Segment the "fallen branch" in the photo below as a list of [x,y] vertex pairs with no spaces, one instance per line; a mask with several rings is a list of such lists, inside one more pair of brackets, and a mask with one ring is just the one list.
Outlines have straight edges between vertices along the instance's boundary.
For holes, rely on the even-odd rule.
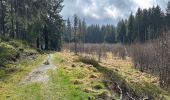
[[[123,96],[123,92],[120,86],[117,82],[115,82],[117,86],[118,90],[119,88],[120,94],[120,100],[122,100]],[[113,76],[111,75],[112,80],[113,78]]]

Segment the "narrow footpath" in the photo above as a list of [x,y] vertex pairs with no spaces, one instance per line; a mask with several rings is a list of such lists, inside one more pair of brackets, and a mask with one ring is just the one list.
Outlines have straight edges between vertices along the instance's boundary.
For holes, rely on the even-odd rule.
[[22,82],[24,84],[28,84],[34,82],[44,82],[44,83],[48,82],[49,77],[47,73],[48,70],[51,69],[55,69],[55,65],[53,65],[51,59],[52,59],[52,55],[49,55],[44,61],[41,65],[37,66],[32,72],[30,72]]

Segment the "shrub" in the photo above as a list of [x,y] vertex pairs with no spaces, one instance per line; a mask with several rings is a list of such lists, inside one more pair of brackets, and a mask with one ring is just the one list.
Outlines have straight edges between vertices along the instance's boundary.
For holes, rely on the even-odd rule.
[[140,69],[140,71],[148,71],[156,74],[159,75],[160,79],[160,85],[165,88],[168,89],[170,88],[170,69],[170,36],[170,32],[166,32],[168,33],[164,33],[159,39],[155,40],[152,41],[147,43],[141,44],[135,44],[130,46],[130,48],[132,49],[128,50],[130,55],[131,55],[132,59],[134,63],[135,67]]
[[170,89],[170,76],[169,78],[170,74],[170,31],[166,33],[163,33],[163,35],[158,41],[157,50],[156,48],[159,58],[158,56],[159,60],[158,58],[159,62],[160,78],[160,85],[165,88],[168,89]]
[[[81,55],[85,54],[91,57],[97,59],[95,58],[96,56],[98,61],[100,62],[102,59],[106,59],[107,57],[107,53],[109,52],[113,54],[113,56],[117,56],[121,58],[121,59],[125,59],[127,55],[127,52],[125,46],[121,44],[79,44],[78,47],[78,51],[79,55]],[[72,44],[64,44],[63,49],[66,50],[71,50],[69,51],[74,52],[74,44],[70,43]]]
[[157,68],[158,70],[157,63],[157,57],[155,48],[155,44],[153,43],[146,43],[144,44],[135,44],[131,46],[130,54],[134,63],[135,67],[140,69],[140,71],[151,70],[152,72],[156,71],[153,69]]
[[10,40],[9,45],[11,45],[16,48],[22,47],[22,44],[19,42],[15,41],[11,41]]

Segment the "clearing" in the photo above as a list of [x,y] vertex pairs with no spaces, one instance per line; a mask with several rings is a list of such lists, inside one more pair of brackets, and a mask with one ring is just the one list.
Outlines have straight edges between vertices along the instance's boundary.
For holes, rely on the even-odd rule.
[[[151,100],[160,100],[161,98],[165,98],[161,100],[169,100],[169,94],[167,91],[160,89],[158,85],[158,81],[159,81],[157,77],[146,73],[143,73],[133,68],[133,65],[130,58],[123,60],[117,57],[113,58],[108,58],[104,60],[100,63],[92,59],[87,58],[83,58],[76,56],[72,53],[68,52],[60,52],[56,53],[52,53],[49,55],[44,54],[39,56],[35,61],[31,60],[27,61],[27,68],[18,72],[13,74],[13,76],[9,78],[4,81],[1,81],[0,88],[0,99],[4,100],[8,99],[21,100],[97,100],[121,100],[119,99],[125,100],[129,100],[133,99],[136,100],[141,99],[141,100],[149,98]],[[43,63],[49,61],[49,65]],[[24,69],[25,65],[21,63],[20,66],[22,65]]]

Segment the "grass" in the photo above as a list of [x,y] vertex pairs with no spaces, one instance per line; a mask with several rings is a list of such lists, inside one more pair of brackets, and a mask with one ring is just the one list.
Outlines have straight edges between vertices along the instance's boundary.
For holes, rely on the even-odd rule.
[[[39,55],[35,61],[26,59],[21,60],[18,64],[15,64],[17,69],[11,73],[4,73],[0,71],[0,74],[5,74],[5,78],[0,79],[0,100],[39,100],[88,100],[89,98],[93,99],[99,95],[106,92],[111,96],[111,93],[104,84],[103,81],[107,76],[107,79],[111,80],[118,83],[125,91],[130,91],[134,95],[139,97],[147,95],[149,96],[151,100],[157,100],[159,96],[163,96],[168,99],[170,99],[168,92],[160,88],[158,84],[159,80],[157,76],[155,76],[145,73],[140,72],[133,68],[133,64],[131,63],[130,59],[122,60],[116,57],[111,59],[111,56],[108,56],[108,59],[104,60],[100,63],[92,59],[79,58],[71,53],[64,52],[62,53],[52,53],[52,61],[56,68],[48,72],[49,77],[49,81],[46,83],[41,83],[41,82],[24,85],[20,83],[25,76],[33,69],[37,66],[41,64],[44,59],[47,55]],[[9,45],[5,45],[10,51],[14,48]],[[30,50],[28,49],[24,52],[29,52]],[[115,76],[111,79],[110,76]],[[119,97],[115,97],[116,100]],[[10,67],[14,64],[11,64]]]
[[88,93],[83,92],[80,88],[82,87],[80,86],[75,86],[72,82],[71,76],[66,73],[63,69],[58,69],[58,70],[54,72],[54,71],[51,72],[50,70],[50,76],[51,78],[48,85],[49,85],[48,88],[50,90],[47,94],[46,96],[50,96],[47,98],[50,98],[52,100],[88,100],[88,97],[90,97],[93,95]]
[[[54,72],[53,70],[49,71],[50,79],[48,85],[48,87],[46,87],[46,90],[49,90],[46,95],[47,97],[48,95],[51,100],[87,100],[90,98],[94,98],[99,94],[105,91],[108,91],[104,85],[102,81],[104,77],[103,77],[101,73],[96,72],[95,73],[93,69],[89,69],[88,66],[89,65],[83,65],[83,63],[79,63],[74,61],[75,60],[73,59],[78,57],[69,54],[63,53],[57,53],[59,54],[55,54],[53,61],[54,63],[57,67],[57,68]],[[93,74],[98,75],[99,77],[95,79],[90,79],[89,76]],[[97,90],[92,88],[95,86],[98,86],[99,84],[101,87],[102,88]],[[71,65],[75,65],[74,67]]]
[[[30,62],[28,61],[24,61],[20,63],[20,66],[23,66],[21,71],[11,74],[9,78],[3,81],[1,85],[0,86],[0,100],[29,100],[87,100],[92,99],[92,100],[97,96],[104,92],[110,93],[110,92],[106,87],[102,81],[104,80],[104,76],[100,73],[94,68],[80,62],[75,62],[75,59],[79,57],[68,54],[62,53],[55,53],[53,54],[52,55],[52,61],[53,63],[56,67],[56,69],[52,69],[48,71],[49,79],[47,83],[38,82],[36,83],[24,84],[20,84],[21,80],[27,74],[36,66],[39,65],[46,55],[41,56],[35,61]],[[91,74],[96,76],[96,78],[90,78]]]
[[[156,100],[163,96],[168,100],[170,96],[167,91],[164,90],[159,87],[156,83],[152,83],[151,80],[152,77],[147,77],[146,73],[143,74],[143,73],[137,71],[138,70],[132,69],[133,68],[127,66],[129,64],[126,64],[124,65],[128,67],[127,68],[119,66],[121,65],[123,65],[121,61],[120,65],[115,67],[107,67],[103,66],[104,64],[101,65],[96,61],[92,59],[84,58],[80,58],[79,60],[84,63],[93,65],[95,67],[101,72],[107,76],[108,77],[110,77],[110,80],[114,81],[112,82],[117,82],[121,87],[124,91],[128,91],[132,93],[134,96],[141,97],[147,96],[152,100]],[[138,77],[136,77],[136,73],[137,72],[138,72],[137,74],[142,74],[143,76],[139,80],[135,81]],[[110,66],[114,66],[113,62]],[[114,62],[116,63],[115,65],[119,62]],[[105,65],[109,65],[107,64],[105,63]],[[130,72],[130,76],[129,74]],[[121,68],[118,68],[119,67]],[[131,71],[132,70],[134,71]]]
[[[27,87],[21,86],[23,87],[19,88],[21,84],[22,83],[20,83],[24,77],[38,65],[41,64],[46,56],[47,55],[41,55],[34,49],[30,48],[30,46],[25,42],[18,40],[9,39],[5,38],[0,38],[0,100],[5,100],[7,99],[18,100],[18,95],[21,95],[16,91],[23,90]],[[36,89],[34,85],[31,86],[26,88],[34,91],[30,91],[31,93],[36,90],[38,90],[38,88]],[[25,93],[25,91],[23,91],[23,95]],[[24,97],[24,95],[20,96],[20,97]],[[32,97],[29,95],[28,95],[28,96]],[[35,58],[37,59],[34,59]]]
[[24,85],[20,86],[17,90],[17,95],[16,99],[19,100],[42,100],[44,96],[42,86],[43,88],[43,84],[39,83],[31,83],[33,84]]
[[[131,58],[127,57],[125,58],[127,59],[123,60],[115,56],[113,57],[112,58],[111,54],[108,53],[108,58],[101,63],[100,63],[101,65],[106,67],[118,73],[135,91],[142,89],[143,91],[149,91],[145,93],[146,94],[148,94],[148,92],[151,94],[151,98],[153,98],[157,96],[164,96],[169,100],[170,98],[170,92],[166,91],[168,90],[163,90],[159,85],[159,76],[147,73],[148,72],[140,72],[139,70],[135,69],[132,61]],[[139,92],[138,95],[141,95],[141,92]],[[139,88],[141,89],[138,89]]]
[[0,100],[3,99],[1,100],[5,100],[9,98],[9,99],[13,99],[15,100],[16,97],[17,99],[17,92],[21,84],[20,83],[23,78],[33,69],[38,65],[41,64],[46,56],[47,55],[39,55],[36,60],[31,60],[25,59],[20,61],[17,66],[19,66],[18,68],[20,69],[12,73],[6,75],[6,77],[2,80],[0,80]]

